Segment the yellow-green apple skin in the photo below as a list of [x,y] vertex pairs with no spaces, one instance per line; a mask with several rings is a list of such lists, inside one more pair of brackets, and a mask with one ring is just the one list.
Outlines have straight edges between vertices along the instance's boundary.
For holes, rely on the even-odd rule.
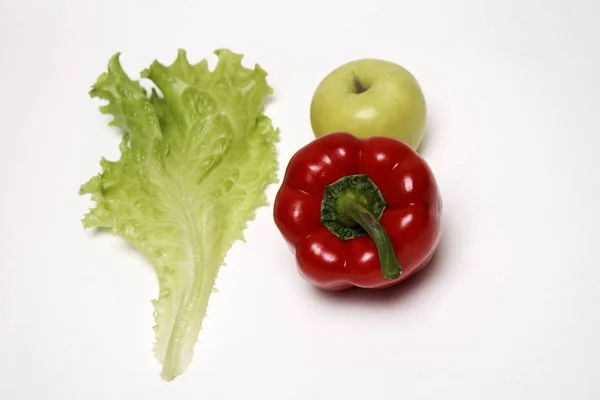
[[311,125],[315,136],[320,137],[329,133],[344,131],[361,138],[377,136],[391,137],[403,141],[416,150],[421,143],[425,129],[427,109],[423,92],[416,78],[405,68],[395,63],[377,59],[361,59],[346,63],[331,72],[320,82],[313,95],[310,107],[310,115]]

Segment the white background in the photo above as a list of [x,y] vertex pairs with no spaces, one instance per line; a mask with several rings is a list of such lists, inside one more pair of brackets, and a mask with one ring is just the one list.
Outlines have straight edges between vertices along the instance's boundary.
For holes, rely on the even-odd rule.
[[[600,150],[600,4],[596,1],[503,0],[341,1],[96,1],[0,1],[0,399],[213,399],[437,399],[586,399],[600,399],[600,264],[599,260]],[[171,384],[161,381],[151,350],[153,341],[151,300],[157,295],[157,281],[151,268],[118,237],[83,231],[80,219],[92,202],[78,195],[79,186],[99,171],[99,157],[116,158],[119,140],[86,92],[116,51],[121,51],[124,68],[134,78],[155,59],[170,64],[179,48],[186,48],[191,62],[208,57],[215,64],[214,50],[223,46],[244,54],[246,67],[258,61],[267,71],[276,95],[266,111],[282,132],[278,150],[282,170],[294,152],[312,139],[308,108],[315,87],[330,70],[355,58],[376,57],[398,62],[417,75],[429,104],[428,129],[423,154],[435,172],[444,200],[444,238],[432,267],[397,289],[381,292],[355,291],[334,295],[317,292],[297,275],[292,257],[271,219],[272,206],[261,208],[247,231],[247,243],[237,243],[230,251],[196,347],[195,359],[186,373]],[[278,187],[274,184],[267,193],[271,202]]]

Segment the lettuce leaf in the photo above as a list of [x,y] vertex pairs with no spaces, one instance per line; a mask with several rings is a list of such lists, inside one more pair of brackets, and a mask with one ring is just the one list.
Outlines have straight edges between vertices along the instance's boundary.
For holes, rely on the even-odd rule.
[[209,70],[207,60],[191,66],[184,50],[180,50],[174,63],[167,67],[155,60],[141,75],[155,83],[162,95],[153,89],[150,94],[136,81],[130,79],[121,66],[118,52],[109,60],[108,71],[99,76],[89,95],[109,101],[99,110],[114,117],[110,124],[122,131],[119,161],[101,160],[102,172],[81,186],[80,194],[90,194],[96,205],[83,218],[84,227],[108,228],[139,250],[153,266],[159,279],[159,297],[153,301],[155,309],[155,355],[163,363],[161,377],[169,381],[184,373],[192,360],[193,352],[218,272],[229,249],[235,241],[244,239],[243,232],[248,222],[254,218],[256,208],[267,203],[264,191],[267,185],[276,182],[276,143],[279,139],[279,131],[263,113],[265,98],[273,92],[266,80],[267,73],[257,64],[252,70],[242,66],[242,55],[224,49],[215,51],[219,62],[213,71]]

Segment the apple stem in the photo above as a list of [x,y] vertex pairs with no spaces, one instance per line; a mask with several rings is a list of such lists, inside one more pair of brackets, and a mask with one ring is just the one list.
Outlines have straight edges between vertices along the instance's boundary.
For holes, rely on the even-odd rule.
[[361,83],[356,74],[356,73],[353,72],[353,76],[356,93],[359,94],[364,92],[369,88],[367,87]]

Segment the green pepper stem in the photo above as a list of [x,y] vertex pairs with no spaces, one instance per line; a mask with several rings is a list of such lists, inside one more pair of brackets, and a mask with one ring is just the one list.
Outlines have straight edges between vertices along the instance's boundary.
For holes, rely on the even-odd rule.
[[396,257],[391,241],[385,229],[379,221],[383,214],[386,203],[379,189],[366,174],[344,176],[330,185],[326,185],[321,206],[321,223],[340,240],[350,240],[360,236],[369,235],[376,245],[383,275],[386,279],[396,279],[401,275],[402,271],[401,265]]
[[358,223],[369,235],[374,242],[378,251],[383,276],[387,279],[396,279],[401,275],[402,271],[401,265],[397,259],[392,243],[385,229],[375,217],[362,205],[356,203],[347,206],[348,216]]

